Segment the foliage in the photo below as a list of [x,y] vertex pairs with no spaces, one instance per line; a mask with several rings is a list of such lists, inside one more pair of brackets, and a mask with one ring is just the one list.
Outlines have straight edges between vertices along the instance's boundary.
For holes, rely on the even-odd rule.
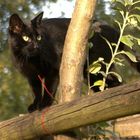
[[[120,35],[117,43],[113,43],[111,44],[106,38],[102,37],[107,43],[111,52],[112,56],[112,57],[109,63],[105,62],[103,58],[99,58],[95,63],[94,61],[90,67],[89,66],[89,71],[91,74],[95,74],[99,73],[102,74],[103,78],[103,80],[96,81],[91,87],[95,86],[99,86],[99,87],[101,91],[105,90],[106,86],[106,80],[109,75],[111,75],[115,76],[118,80],[120,82],[122,82],[122,78],[121,77],[117,72],[111,71],[110,70],[113,64],[123,66],[123,59],[119,58],[120,55],[124,55],[128,57],[132,62],[137,62],[136,57],[134,54],[129,51],[125,51],[120,49],[119,48],[121,42],[125,44],[127,48],[128,46],[132,51],[134,44],[134,42],[137,42],[138,45],[140,41],[139,37],[139,35],[133,33],[127,32],[131,29],[139,31],[140,29],[138,25],[140,20],[139,12],[140,8],[139,9],[140,1],[128,0],[123,0],[125,1],[119,0],[113,0],[114,9],[118,11],[118,15],[120,15],[116,17],[115,22],[118,26],[120,31]],[[101,71],[101,64],[103,64],[106,68],[106,70],[105,71]],[[127,30],[128,28],[129,30]]]
[[78,132],[77,130],[76,132],[79,137],[80,138],[82,139],[83,138],[87,140],[109,140],[111,136],[112,137],[117,138],[115,137],[119,136],[110,129],[106,129],[108,128],[112,128],[112,124],[111,123],[101,122],[100,123],[96,123],[92,125],[90,125],[86,127],[81,128]]
[[[18,114],[25,113],[27,109],[26,108],[30,101],[31,103],[31,94],[29,97],[28,93],[31,93],[28,86],[27,85],[26,87],[27,83],[15,69],[9,62],[10,58],[9,52],[5,51],[0,55],[0,59],[4,61],[0,62],[1,66],[0,73],[0,104],[1,108],[0,113],[0,120],[6,119],[10,117],[14,116]],[[7,55],[7,58],[5,58],[5,55]]]
[[[102,37],[106,42],[107,43],[112,55],[110,62],[106,62],[103,60],[105,59],[100,57],[89,66],[89,73],[95,75],[100,73],[101,75],[102,73],[103,79],[101,80],[96,81],[88,88],[91,88],[95,86],[98,86],[99,87],[101,91],[105,90],[107,86],[106,80],[109,75],[111,75],[115,76],[118,80],[120,82],[122,82],[122,77],[117,72],[111,71],[110,70],[112,65],[114,64],[117,66],[124,66],[124,58],[120,58],[119,56],[122,55],[126,56],[133,62],[137,62],[136,56],[133,53],[132,54],[134,45],[136,44],[140,45],[140,37],[139,33],[140,27],[139,28],[140,20],[140,15],[139,17],[140,10],[139,5],[140,7],[140,0],[112,0],[112,7],[114,8],[115,12],[113,12],[113,14],[116,13],[115,23],[116,23],[119,29],[120,33],[120,35],[117,43],[113,43],[111,44],[106,38]],[[105,129],[108,127],[108,122],[105,122],[100,124],[95,124],[91,126],[89,130],[92,131],[89,133],[88,131],[88,138],[91,139],[108,139],[110,138],[106,137],[106,131],[112,135],[110,136],[116,137],[114,133]],[[119,49],[120,44],[121,42],[125,44],[126,49],[123,50]],[[103,64],[106,68],[105,72],[101,70]],[[93,45],[94,44],[89,44],[89,47],[92,47]]]

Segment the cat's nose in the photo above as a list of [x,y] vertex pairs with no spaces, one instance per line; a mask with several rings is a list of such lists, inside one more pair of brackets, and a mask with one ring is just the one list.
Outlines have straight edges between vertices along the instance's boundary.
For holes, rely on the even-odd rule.
[[35,49],[39,48],[38,44],[34,43],[34,47]]
[[34,46],[35,49],[40,48],[38,46]]

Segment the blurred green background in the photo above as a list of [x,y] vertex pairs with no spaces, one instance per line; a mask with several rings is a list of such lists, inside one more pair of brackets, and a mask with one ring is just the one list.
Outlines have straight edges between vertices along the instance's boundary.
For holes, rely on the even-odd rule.
[[[10,118],[19,114],[26,113],[27,113],[27,109],[28,105],[32,102],[33,98],[31,97],[33,96],[29,86],[26,80],[16,69],[13,65],[11,60],[10,53],[8,47],[8,40],[7,42],[8,34],[8,22],[9,18],[12,13],[18,13],[22,18],[26,19],[30,19],[34,17],[36,13],[42,11],[43,8],[46,3],[50,3],[49,4],[46,8],[50,8],[52,4],[56,3],[60,0],[16,0],[12,1],[6,0],[0,0],[0,121]],[[95,14],[96,18],[102,21],[111,25],[113,24],[112,19],[112,15],[113,17],[115,13],[109,9],[110,4],[110,0],[98,0],[97,2],[97,6]],[[121,69],[121,72],[122,71],[126,81],[130,78],[135,80],[136,77],[138,77],[136,72],[131,70],[130,69],[128,64],[127,66],[127,70],[126,72],[126,68]],[[68,12],[66,11],[62,11],[62,13],[61,17],[65,16],[65,12]],[[72,0],[66,0],[72,2],[74,1]]]

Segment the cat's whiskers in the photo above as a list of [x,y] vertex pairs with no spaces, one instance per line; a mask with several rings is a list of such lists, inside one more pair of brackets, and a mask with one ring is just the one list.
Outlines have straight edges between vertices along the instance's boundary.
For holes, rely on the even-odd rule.
[[25,61],[24,57],[20,57],[20,66],[23,67]]
[[25,62],[27,62],[28,64],[28,60],[29,56],[27,54],[25,57]]
[[21,54],[23,55],[20,54],[17,56],[20,63],[19,62],[20,67],[24,67],[23,66],[27,61],[28,63],[28,56]]

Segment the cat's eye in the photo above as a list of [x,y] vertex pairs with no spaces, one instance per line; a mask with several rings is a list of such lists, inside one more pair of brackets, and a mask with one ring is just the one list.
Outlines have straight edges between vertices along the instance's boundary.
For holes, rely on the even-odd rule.
[[27,42],[31,39],[27,36],[25,35],[21,37],[23,38],[23,40]]
[[42,40],[41,39],[41,35],[38,35],[37,38],[38,41]]

